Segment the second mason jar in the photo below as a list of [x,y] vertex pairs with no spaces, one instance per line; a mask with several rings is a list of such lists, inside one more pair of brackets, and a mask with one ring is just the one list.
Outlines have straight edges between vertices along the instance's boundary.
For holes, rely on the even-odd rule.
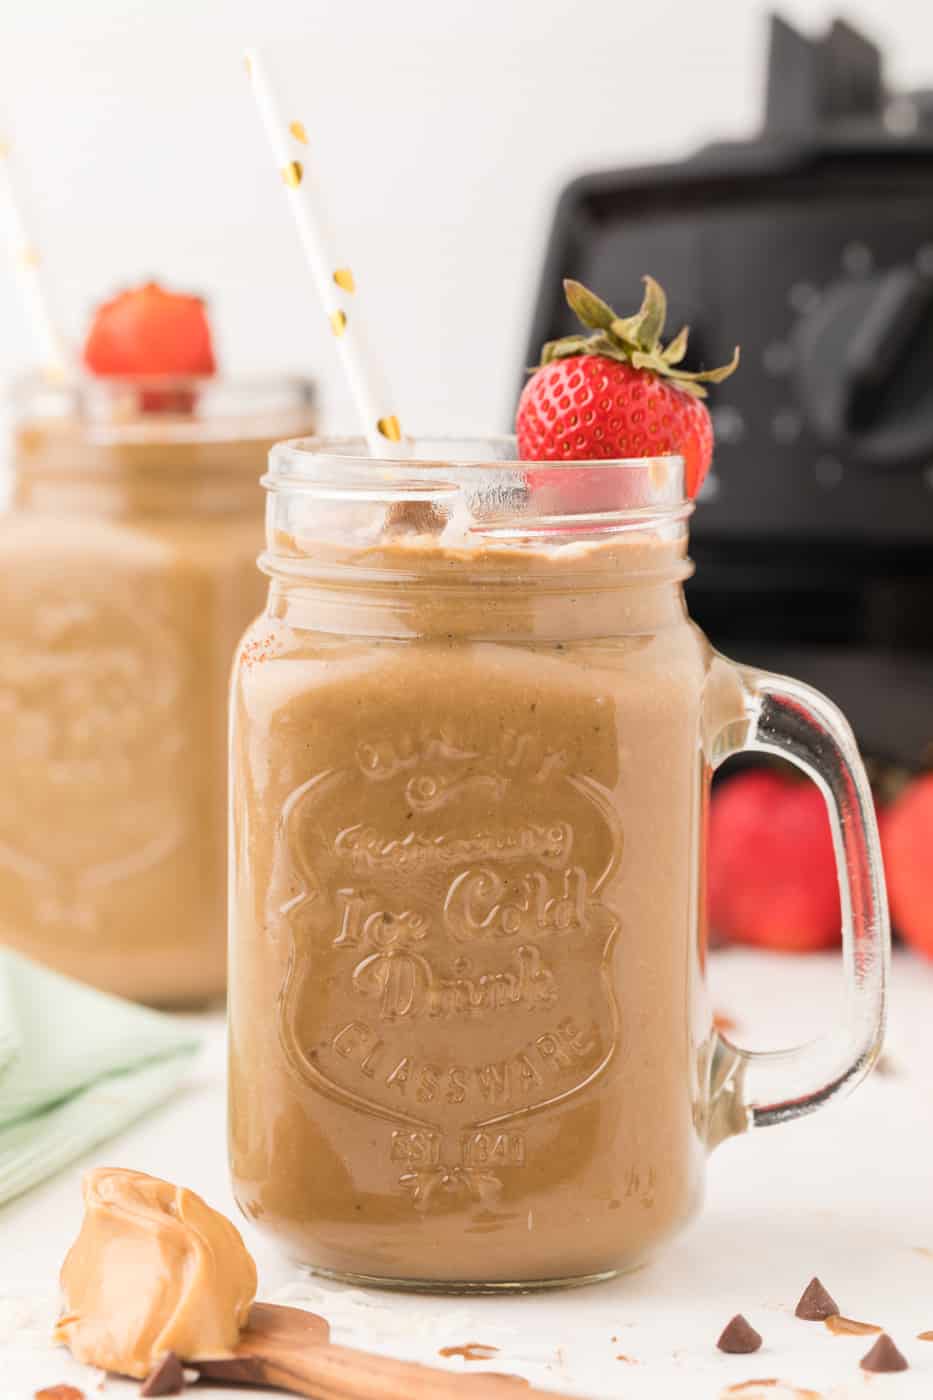
[[285,432],[306,431],[312,422],[309,386],[301,381],[146,381],[85,379],[60,384],[35,377],[14,391],[13,497],[0,529],[0,941],[56,969],[110,991],[159,1005],[194,1005],[222,995],[225,982],[225,691],[235,640],[263,602],[255,562],[262,535],[262,494],[256,483],[271,442]]

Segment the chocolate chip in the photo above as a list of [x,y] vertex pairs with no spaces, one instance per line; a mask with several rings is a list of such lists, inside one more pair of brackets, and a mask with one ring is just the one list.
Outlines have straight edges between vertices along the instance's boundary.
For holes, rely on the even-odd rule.
[[413,499],[394,502],[389,508],[386,517],[386,530],[390,533],[437,533],[444,528],[448,515],[430,500]]
[[867,1354],[861,1359],[860,1366],[864,1371],[876,1373],[899,1372],[908,1369],[908,1363],[906,1359],[891,1339],[886,1333],[882,1333]]
[[718,1339],[717,1346],[721,1351],[731,1354],[748,1354],[756,1351],[762,1346],[762,1337],[748,1322],[742,1314],[733,1317],[727,1325]]
[[183,1367],[175,1353],[169,1352],[159,1362],[145,1381],[139,1394],[144,1397],[158,1397],[181,1394],[185,1388],[185,1379]]
[[497,1353],[499,1348],[489,1345],[476,1342],[470,1342],[464,1344],[452,1345],[440,1348],[438,1354],[443,1357],[451,1357],[458,1356],[469,1362],[489,1359]]
[[835,1335],[868,1335],[881,1333],[883,1329],[879,1325],[865,1323],[838,1315],[831,1315],[824,1320],[824,1324],[829,1331]]
[[824,1287],[818,1278],[814,1277],[806,1287],[795,1309],[795,1315],[802,1320],[823,1321],[828,1317],[840,1314],[840,1308]]

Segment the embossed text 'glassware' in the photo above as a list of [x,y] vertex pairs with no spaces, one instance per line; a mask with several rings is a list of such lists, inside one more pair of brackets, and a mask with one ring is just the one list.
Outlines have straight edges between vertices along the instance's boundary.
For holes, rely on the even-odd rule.
[[[373,462],[357,441],[288,443],[272,451],[264,567],[270,578],[268,607],[243,640],[232,686],[230,1152],[240,1206],[302,1262],[341,1276],[426,1289],[524,1288],[603,1277],[635,1265],[679,1229],[700,1204],[705,1155],[723,1137],[814,1108],[864,1075],[880,1045],[887,932],[876,837],[865,780],[844,721],[824,699],[796,684],[739,668],[717,655],[687,617],[681,587],[690,570],[680,462],[671,458],[553,466],[513,462],[511,441],[422,443],[410,462]],[[715,1032],[706,991],[702,867],[708,786],[714,766],[739,748],[776,749],[812,773],[827,795],[837,834],[850,992],[843,1023],[809,1046],[767,1058],[740,1051]]]

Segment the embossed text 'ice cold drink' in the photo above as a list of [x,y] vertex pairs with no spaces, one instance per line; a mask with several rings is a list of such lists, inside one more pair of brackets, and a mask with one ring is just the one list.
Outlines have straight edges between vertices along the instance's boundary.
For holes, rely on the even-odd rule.
[[[586,464],[572,491],[574,515],[561,514],[568,467],[535,466],[533,487],[507,442],[420,444],[417,462],[373,463],[358,442],[298,443],[273,450],[265,568],[270,577],[269,606],[243,640],[233,686],[230,1135],[233,1174],[241,1208],[301,1261],[337,1274],[426,1287],[526,1286],[603,1276],[635,1264],[682,1226],[699,1205],[706,1152],[725,1136],[805,1111],[858,1080],[880,1040],[886,932],[871,804],[847,726],[826,700],[798,684],[738,668],[715,654],[684,611],[687,517],[678,458]],[[820,779],[834,812],[852,958],[849,1020],[809,1046],[764,1060],[733,1047],[714,1031],[704,980],[702,860],[707,789],[712,767],[738,748],[778,749]]]

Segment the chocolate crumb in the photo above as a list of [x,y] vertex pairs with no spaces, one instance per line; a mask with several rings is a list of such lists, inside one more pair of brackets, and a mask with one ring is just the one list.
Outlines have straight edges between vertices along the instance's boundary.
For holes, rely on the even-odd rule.
[[808,1390],[801,1386],[791,1386],[789,1380],[779,1380],[770,1377],[765,1380],[743,1380],[736,1386],[727,1386],[723,1392],[724,1396],[742,1396],[742,1400],[761,1400],[762,1389],[772,1386],[780,1386],[780,1395],[789,1397],[789,1400],[825,1400],[820,1390]]
[[85,1400],[85,1393],[76,1387],[66,1384],[61,1384],[35,1391],[35,1400]]
[[802,1320],[825,1321],[829,1316],[840,1315],[840,1308],[818,1278],[813,1277],[800,1298],[795,1309],[795,1315]]
[[726,1326],[718,1339],[717,1346],[721,1351],[731,1354],[748,1354],[756,1351],[762,1346],[762,1337],[748,1322],[743,1315],[737,1314]]
[[444,528],[447,518],[446,513],[430,500],[411,499],[395,502],[390,506],[386,516],[386,532],[394,534],[403,533],[419,534],[438,533]]
[[722,1011],[715,1011],[713,1015],[713,1026],[716,1031],[727,1033],[738,1029],[738,1023],[733,1016],[726,1012]]
[[867,1372],[878,1373],[899,1372],[908,1369],[908,1362],[892,1340],[886,1333],[882,1333],[869,1351],[860,1361],[861,1368]]
[[834,1314],[824,1319],[824,1323],[828,1330],[835,1335],[866,1335],[879,1334],[883,1330],[881,1326],[862,1322],[839,1315]]
[[729,1386],[721,1392],[722,1396],[741,1396],[745,1400],[760,1400],[763,1390],[778,1387],[782,1396],[787,1396],[789,1400],[824,1400],[821,1392],[810,1389],[793,1386],[776,1378],[765,1378],[761,1379],[752,1379]]
[[475,1342],[464,1344],[448,1346],[439,1349],[439,1355],[445,1357],[461,1356],[465,1361],[477,1361],[490,1359],[500,1350],[496,1347]]
[[185,1388],[185,1378],[182,1364],[175,1353],[169,1352],[160,1361],[145,1381],[139,1393],[144,1397],[158,1397],[181,1394]]
[[730,1386],[722,1393],[740,1395],[745,1394],[755,1389],[777,1387],[780,1383],[777,1378],[759,1378],[737,1383]]

